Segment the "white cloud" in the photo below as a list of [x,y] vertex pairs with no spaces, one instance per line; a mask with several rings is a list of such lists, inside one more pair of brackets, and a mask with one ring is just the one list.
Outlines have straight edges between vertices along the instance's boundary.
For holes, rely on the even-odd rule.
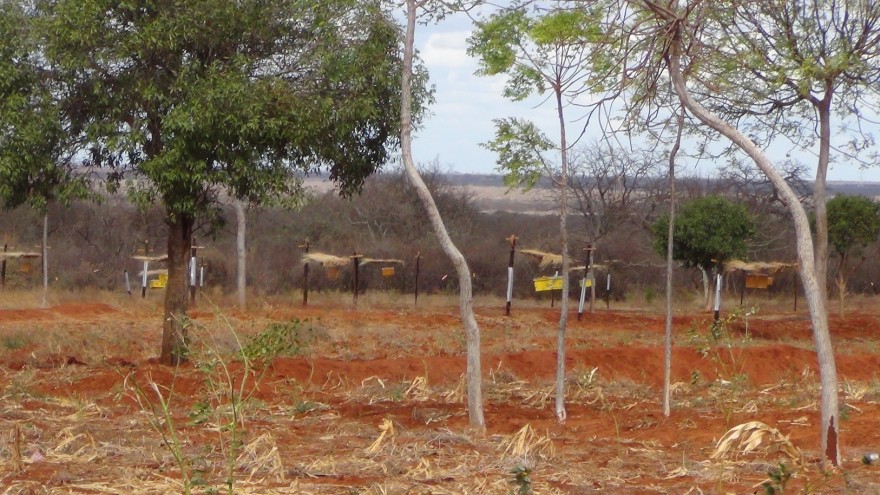
[[476,67],[475,61],[467,55],[467,45],[466,40],[471,31],[448,31],[446,32],[435,32],[430,34],[420,51],[420,55],[431,72],[440,69],[469,69],[471,73]]

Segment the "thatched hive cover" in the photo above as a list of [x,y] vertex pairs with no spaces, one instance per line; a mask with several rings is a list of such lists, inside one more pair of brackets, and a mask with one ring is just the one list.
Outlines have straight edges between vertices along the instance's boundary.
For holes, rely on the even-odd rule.
[[138,255],[132,256],[132,258],[139,261],[156,262],[164,262],[168,260],[168,256],[166,253],[165,255],[151,256]]
[[[562,255],[560,254],[549,253],[533,249],[520,249],[521,253],[538,259],[540,268],[545,268],[549,266],[561,266],[562,262]],[[607,266],[596,264],[591,265],[592,270],[605,270]],[[570,267],[570,271],[582,271],[586,269],[586,267],[582,265]]]
[[38,258],[41,256],[39,253],[29,252],[0,252],[0,259],[27,259]]
[[741,270],[751,273],[766,272],[774,273],[785,269],[798,267],[798,263],[770,262],[747,262],[740,260],[732,260],[725,263],[724,268],[726,272]]
[[340,267],[350,263],[350,258],[346,257],[339,257],[328,254],[316,252],[304,254],[302,258],[303,263],[318,263],[329,268],[336,267]]

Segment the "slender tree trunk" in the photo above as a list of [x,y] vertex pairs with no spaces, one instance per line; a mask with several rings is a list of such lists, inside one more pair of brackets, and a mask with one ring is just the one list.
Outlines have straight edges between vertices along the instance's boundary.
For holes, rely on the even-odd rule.
[[826,190],[826,182],[830,153],[831,126],[830,115],[832,88],[827,88],[824,100],[814,102],[819,117],[820,137],[819,157],[817,165],[816,178],[813,185],[813,193],[815,224],[815,242],[814,246],[816,278],[823,298],[827,300],[827,271],[829,251],[828,246],[828,232]]
[[673,311],[674,239],[676,197],[675,180],[675,159],[680,146],[684,120],[684,109],[683,109],[677,120],[677,134],[675,142],[669,156],[669,179],[670,199],[669,216],[667,236],[666,277],[666,306],[664,344],[664,374],[663,397],[663,414],[668,417],[671,413],[671,368],[673,337],[672,317]]
[[186,360],[186,342],[187,324],[186,320],[189,297],[187,283],[187,265],[190,255],[194,218],[190,215],[174,214],[168,213],[168,234],[167,253],[168,279],[165,291],[164,310],[164,319],[160,363],[167,365],[178,365]]
[[246,218],[244,204],[238,200],[234,200],[233,204],[236,212],[237,222],[237,239],[236,248],[237,270],[237,300],[239,308],[243,311],[246,307]]
[[401,95],[401,149],[405,171],[428,215],[434,231],[444,251],[455,268],[458,276],[460,287],[460,314],[466,334],[467,348],[467,369],[466,373],[469,422],[472,427],[485,431],[481,386],[480,330],[475,318],[473,307],[472,285],[470,271],[465,258],[451,240],[433,198],[413,162],[411,145],[412,123],[412,74],[416,13],[416,0],[407,0],[407,25],[404,49]]
[[[568,177],[567,144],[565,130],[564,111],[561,90],[557,87],[555,91],[560,131],[561,176],[559,181],[560,195],[560,236],[562,252],[562,272],[563,282],[562,295],[560,303],[560,314],[557,341],[557,364],[555,410],[557,420],[561,423],[565,421],[567,416],[565,405],[565,342],[568,314],[570,259],[568,249],[567,214],[568,200]],[[592,251],[588,254],[592,257]]]
[[691,97],[680,69],[681,44],[680,33],[674,31],[668,61],[670,75],[682,104],[702,122],[726,137],[749,156],[778,190],[781,198],[791,213],[796,235],[796,242],[800,274],[809,309],[818,361],[821,387],[821,420],[820,429],[821,435],[822,465],[840,466],[838,381],[832,345],[828,325],[827,302],[817,277],[817,269],[811,231],[806,211],[797,196],[760,148],[736,128],[720,119]]
[[847,287],[846,272],[845,272],[848,259],[847,253],[842,253],[840,256],[840,260],[838,266],[837,282],[839,306],[839,314],[840,318],[844,318],[844,310]]
[[708,273],[703,267],[699,267],[702,282],[703,292],[704,311],[710,311],[712,307],[710,284]]
[[48,211],[44,213],[43,224],[41,252],[42,272],[42,306],[43,308],[47,307],[48,283]]

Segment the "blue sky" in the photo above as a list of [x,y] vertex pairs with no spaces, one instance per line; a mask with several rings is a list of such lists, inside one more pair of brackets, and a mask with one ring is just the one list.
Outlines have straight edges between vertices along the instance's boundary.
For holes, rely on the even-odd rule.
[[[548,136],[556,135],[558,126],[552,104],[541,105],[543,99],[535,98],[522,102],[509,102],[502,95],[504,77],[476,77],[477,62],[466,54],[467,40],[472,28],[470,20],[462,14],[456,14],[435,25],[416,25],[416,44],[420,55],[427,67],[436,90],[436,102],[431,108],[431,115],[416,134],[413,146],[414,157],[417,163],[426,163],[438,160],[442,170],[463,173],[495,173],[495,155],[479,145],[490,140],[494,133],[492,120],[504,117],[525,117],[537,123]],[[828,180],[865,181],[880,182],[880,167],[861,171],[856,167],[831,164]],[[703,165],[699,172],[703,176],[714,174],[712,168]],[[808,164],[815,163],[815,158],[805,153],[800,160]],[[595,140],[598,136],[586,135],[586,142]],[[578,123],[570,126],[579,130]]]

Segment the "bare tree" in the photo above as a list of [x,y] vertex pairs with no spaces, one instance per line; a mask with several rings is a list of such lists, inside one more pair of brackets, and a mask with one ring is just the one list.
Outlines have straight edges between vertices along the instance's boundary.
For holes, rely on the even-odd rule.
[[415,166],[412,155],[412,90],[415,26],[418,8],[426,5],[426,1],[406,0],[407,18],[401,90],[401,145],[403,161],[406,174],[426,210],[439,242],[455,267],[460,284],[459,293],[460,312],[466,335],[467,345],[467,388],[469,421],[471,426],[485,431],[485,422],[483,412],[481,388],[480,331],[474,315],[471,279],[471,274],[465,258],[451,240],[433,198]]
[[597,245],[611,232],[631,223],[637,224],[641,222],[640,213],[648,203],[655,200],[647,184],[658,176],[659,164],[655,153],[644,150],[628,150],[613,145],[607,140],[574,150],[572,154],[570,187],[574,211],[579,212],[586,232],[587,242]]

